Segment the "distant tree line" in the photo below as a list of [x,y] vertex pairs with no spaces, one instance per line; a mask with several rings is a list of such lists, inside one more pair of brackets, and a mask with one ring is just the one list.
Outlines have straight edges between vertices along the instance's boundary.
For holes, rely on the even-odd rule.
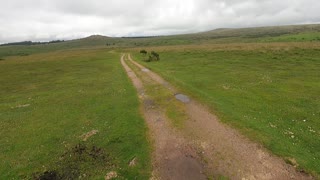
[[48,44],[59,43],[64,42],[64,40],[52,40],[54,41],[44,42],[36,42],[28,41],[16,42],[1,44],[0,46],[11,46],[24,45],[28,46],[33,45]]

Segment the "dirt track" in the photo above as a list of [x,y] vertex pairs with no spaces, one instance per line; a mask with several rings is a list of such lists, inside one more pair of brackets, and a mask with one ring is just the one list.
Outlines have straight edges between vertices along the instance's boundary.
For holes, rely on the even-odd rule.
[[[154,179],[204,179],[207,177],[212,177],[217,178],[223,176],[232,179],[312,179],[312,177],[298,171],[292,166],[287,164],[281,159],[271,154],[259,144],[252,142],[235,130],[221,123],[216,116],[211,113],[205,106],[192,99],[184,104],[187,117],[184,129],[180,131],[173,129],[167,118],[161,108],[156,106],[154,100],[149,98],[144,89],[145,83],[153,83],[167,88],[173,95],[178,93],[176,89],[158,75],[132,60],[130,55],[121,57],[121,62],[137,90],[142,104],[142,111],[147,122],[154,141],[153,167],[154,171],[153,176]],[[125,58],[131,63],[135,65],[140,71],[150,79],[140,78],[126,65]]]

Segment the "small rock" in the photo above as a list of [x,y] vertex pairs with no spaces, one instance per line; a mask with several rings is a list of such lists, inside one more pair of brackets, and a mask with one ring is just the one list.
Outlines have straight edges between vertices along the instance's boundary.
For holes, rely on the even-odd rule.
[[108,180],[118,177],[117,173],[118,172],[113,171],[109,172],[105,177],[105,180]]
[[298,164],[294,158],[287,158],[288,162],[295,167],[298,167]]
[[223,89],[228,90],[231,88],[228,86],[223,85],[223,87],[222,85]]
[[100,131],[96,130],[93,130],[89,132],[82,135],[81,137],[83,140],[84,141],[85,141],[92,136],[98,133]]
[[271,123],[269,123],[270,127],[275,128],[276,128],[276,125],[275,125]]
[[130,161],[129,166],[131,167],[135,166],[137,162],[137,158],[135,157]]
[[17,108],[21,108],[30,106],[30,104],[23,104],[25,105],[19,105],[15,107]]

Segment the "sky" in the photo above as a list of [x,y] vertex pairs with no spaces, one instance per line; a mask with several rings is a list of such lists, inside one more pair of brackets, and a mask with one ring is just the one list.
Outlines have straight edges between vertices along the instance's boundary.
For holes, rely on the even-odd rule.
[[66,40],[79,38],[97,34],[116,37],[127,36],[147,36],[177,34],[198,32],[210,30],[218,28],[234,28],[264,26],[289,25],[298,24],[315,24],[320,23],[320,0],[0,0],[0,43],[12,42],[29,40],[36,41],[45,41],[62,39]]

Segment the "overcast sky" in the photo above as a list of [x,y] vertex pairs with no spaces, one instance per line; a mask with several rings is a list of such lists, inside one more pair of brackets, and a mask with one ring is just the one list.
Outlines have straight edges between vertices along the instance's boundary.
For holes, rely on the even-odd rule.
[[320,23],[320,0],[0,0],[0,43],[28,40],[39,41],[59,39],[72,39],[97,34],[112,36],[162,35],[195,32],[227,27],[243,27],[262,26],[296,24],[315,23]]

